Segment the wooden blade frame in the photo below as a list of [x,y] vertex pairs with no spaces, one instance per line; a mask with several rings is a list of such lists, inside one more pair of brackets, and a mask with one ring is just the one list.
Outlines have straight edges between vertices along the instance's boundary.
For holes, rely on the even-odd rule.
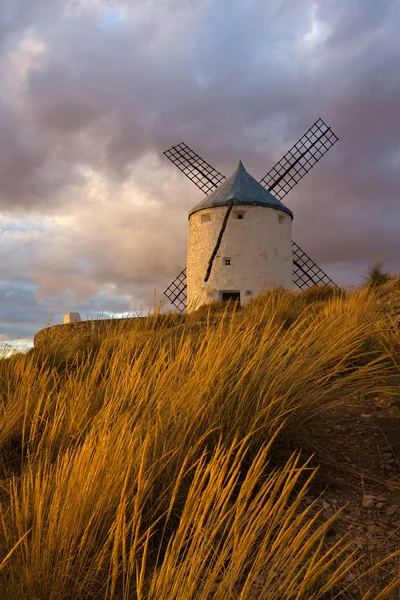
[[184,268],[175,279],[164,292],[164,293],[173,305],[182,313],[186,308],[187,300],[186,287],[187,289],[186,278],[186,268]]
[[209,263],[204,281],[207,282],[211,273],[212,268],[214,260],[220,246],[222,239],[227,223],[229,217],[233,207],[235,201],[231,200],[228,203],[228,208],[225,214],[224,218],[219,235],[217,239],[216,245],[214,249],[210,258]]
[[305,252],[292,240],[293,270],[293,282],[302,290],[309,288],[315,285],[330,285],[337,287],[336,285]]
[[219,172],[187,146],[183,143],[181,143],[162,153],[189,178],[193,183],[207,195],[220,185],[220,184],[227,178]]
[[339,139],[325,123],[322,119],[318,119],[314,124],[266,175],[260,180],[260,184],[267,188],[276,198],[280,200],[287,194]]

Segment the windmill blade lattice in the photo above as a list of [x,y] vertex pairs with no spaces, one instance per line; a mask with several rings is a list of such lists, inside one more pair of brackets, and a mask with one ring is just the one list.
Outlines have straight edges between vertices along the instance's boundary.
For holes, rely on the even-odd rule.
[[186,268],[184,268],[175,279],[164,292],[164,293],[173,305],[182,313],[186,308],[187,300],[187,295],[186,291],[187,287],[186,278]]
[[219,186],[226,177],[219,172],[186,145],[182,143],[172,147],[163,153],[172,163],[176,166],[200,189],[207,195]]
[[292,240],[293,266],[293,282],[302,290],[309,288],[315,285],[330,285],[337,287],[335,283],[331,280],[327,274],[323,272],[321,268]]
[[314,124],[267,174],[264,178],[260,180],[260,184],[272,192],[275,197],[280,200],[287,194],[339,139],[325,123],[322,119],[318,119]]

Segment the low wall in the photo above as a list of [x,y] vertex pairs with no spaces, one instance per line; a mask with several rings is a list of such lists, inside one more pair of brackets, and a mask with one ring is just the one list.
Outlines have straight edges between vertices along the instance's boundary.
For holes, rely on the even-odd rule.
[[109,319],[91,320],[55,325],[45,328],[37,332],[34,337],[34,347],[44,344],[48,341],[62,340],[75,335],[91,335],[101,333],[122,333],[132,329],[141,330],[149,330],[175,326],[184,322],[186,316],[181,313],[170,314],[165,313],[142,317],[129,317],[114,319]]
[[34,337],[34,348],[50,339],[62,338],[68,336],[78,334],[91,335],[108,331],[112,328],[121,332],[129,330],[138,325],[138,321],[146,319],[146,317],[130,317],[126,318],[92,320],[54,325],[38,331]]

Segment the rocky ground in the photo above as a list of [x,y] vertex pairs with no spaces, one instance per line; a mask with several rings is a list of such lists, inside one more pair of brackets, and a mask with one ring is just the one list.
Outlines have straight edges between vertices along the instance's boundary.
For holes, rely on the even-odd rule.
[[[323,460],[318,475],[304,502],[310,505],[316,498],[315,512],[322,508],[324,518],[329,517],[340,508],[344,508],[328,535],[326,544],[333,545],[345,532],[362,553],[364,566],[375,564],[386,555],[400,549],[400,408],[376,398],[370,402],[355,402],[353,406],[333,411],[320,427],[312,442],[318,450],[318,461]],[[389,598],[400,599],[400,557],[379,568],[379,573],[372,577],[377,589],[382,589],[384,583],[394,576],[399,577],[399,586]],[[357,572],[351,572],[347,578],[348,583],[357,578]],[[360,586],[360,599],[368,583],[364,581]],[[324,447],[322,457],[320,447]]]

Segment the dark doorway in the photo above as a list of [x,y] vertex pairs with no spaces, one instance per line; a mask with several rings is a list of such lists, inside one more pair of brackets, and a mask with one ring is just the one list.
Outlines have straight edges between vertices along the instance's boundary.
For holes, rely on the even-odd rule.
[[225,301],[231,300],[240,302],[240,292],[222,292],[222,300]]

